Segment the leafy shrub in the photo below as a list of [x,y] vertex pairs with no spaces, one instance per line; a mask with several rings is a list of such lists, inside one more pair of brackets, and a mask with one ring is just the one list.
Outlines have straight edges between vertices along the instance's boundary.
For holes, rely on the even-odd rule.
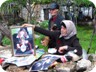
[[5,36],[2,41],[3,43],[3,45],[11,45],[11,43],[10,39],[9,39]]
[[48,20],[46,20],[44,21],[40,23],[39,22],[40,27],[47,29],[48,29]]

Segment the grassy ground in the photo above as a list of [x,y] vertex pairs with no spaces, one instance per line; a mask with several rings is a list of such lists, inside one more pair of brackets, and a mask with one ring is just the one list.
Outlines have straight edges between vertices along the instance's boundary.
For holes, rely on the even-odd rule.
[[[90,49],[89,53],[90,52],[91,53],[95,53],[96,47],[96,43],[95,45],[96,41],[96,34],[94,34],[93,38],[92,36],[93,34],[92,35],[93,31],[93,28],[89,26],[77,26],[77,35],[79,39],[80,43],[82,47],[83,48],[87,50],[88,50],[89,47]],[[92,38],[92,42],[91,43],[91,38]]]
[[[92,35],[93,29],[92,27],[88,26],[76,26],[77,28],[77,35],[79,39],[80,43],[82,47],[82,48],[86,49],[86,52],[90,46],[90,49],[90,53],[95,53],[96,49],[96,43],[95,45],[96,41],[96,33],[93,37],[92,39],[91,46],[90,44],[90,40]],[[39,34],[40,36],[40,38],[36,39],[35,40],[35,45],[37,45],[41,48],[45,48],[43,49],[47,51],[47,47],[42,46],[41,43],[41,39],[43,36],[44,35]],[[4,45],[8,45],[11,44],[11,41],[5,37],[3,40]]]

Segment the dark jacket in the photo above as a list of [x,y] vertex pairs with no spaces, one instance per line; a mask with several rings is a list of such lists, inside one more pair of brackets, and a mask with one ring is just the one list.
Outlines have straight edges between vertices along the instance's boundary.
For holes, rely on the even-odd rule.
[[[50,37],[48,38],[51,38],[52,39],[52,41],[53,39],[56,44],[55,48],[57,48],[57,51],[60,46],[68,45],[68,49],[65,51],[64,49],[63,55],[67,53],[68,51],[72,51],[76,49],[77,50],[76,54],[80,56],[82,55],[82,48],[79,43],[79,39],[75,36],[77,35],[75,35],[69,39],[64,39],[63,37],[59,38],[60,34],[60,31],[56,31],[54,32],[47,30],[41,28],[36,26],[34,29],[35,31],[45,35]],[[61,54],[59,53],[57,52],[57,54]]]
[[[63,19],[64,21],[64,17],[62,15],[58,14],[57,16],[53,18],[53,17],[49,19],[49,26],[48,27],[50,31],[52,27],[53,29],[53,26],[56,26],[59,31],[61,27],[61,25],[60,24]],[[52,47],[56,46],[56,42],[55,44],[56,41],[50,38],[50,40],[48,44],[48,48],[54,48]],[[52,24],[53,24],[53,25],[52,26]]]
[[52,24],[51,21],[57,26],[60,31],[61,25],[60,24],[63,19],[64,21],[64,17],[63,16],[58,14],[54,20],[51,20],[54,18],[50,18],[49,21],[49,26],[48,27],[50,31],[51,29],[51,25],[52,27],[51,23]]

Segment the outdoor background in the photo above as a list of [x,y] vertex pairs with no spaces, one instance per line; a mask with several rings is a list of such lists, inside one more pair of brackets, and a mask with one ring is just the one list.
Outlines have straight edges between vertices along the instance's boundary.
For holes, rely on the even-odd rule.
[[[3,46],[11,45],[12,43],[11,39],[10,26],[20,26],[24,23],[30,23],[36,25],[37,25],[43,28],[48,29],[48,21],[50,17],[49,11],[48,7],[50,3],[54,1],[58,3],[60,6],[60,14],[62,14],[65,18],[66,20],[66,18],[71,20],[75,23],[77,30],[77,35],[79,39],[80,43],[83,49],[84,48],[87,52],[89,47],[90,49],[89,53],[96,53],[96,26],[95,28],[96,24],[95,24],[96,22],[95,17],[96,13],[95,6],[93,3],[88,0],[6,0],[0,7],[0,45]],[[35,38],[35,45],[38,45],[40,49],[41,48],[42,48],[47,51],[47,47],[42,46],[41,44],[41,40],[44,36],[40,34],[35,32],[34,34]],[[83,14],[81,15],[79,15],[79,11],[80,13],[82,10]]]

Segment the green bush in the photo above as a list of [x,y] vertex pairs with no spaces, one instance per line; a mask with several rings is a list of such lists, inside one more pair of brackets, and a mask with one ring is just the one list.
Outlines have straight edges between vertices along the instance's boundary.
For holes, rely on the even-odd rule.
[[44,21],[40,23],[39,22],[40,27],[47,29],[48,29],[48,20],[46,20]]
[[11,45],[11,43],[10,39],[9,39],[5,36],[2,41],[3,43],[3,45]]
[[41,34],[39,34],[40,37],[39,38],[35,38],[34,42],[36,46],[37,44],[39,47],[40,48],[45,50],[46,52],[48,48],[46,45],[46,47],[42,45],[41,44],[41,39],[45,36]]

